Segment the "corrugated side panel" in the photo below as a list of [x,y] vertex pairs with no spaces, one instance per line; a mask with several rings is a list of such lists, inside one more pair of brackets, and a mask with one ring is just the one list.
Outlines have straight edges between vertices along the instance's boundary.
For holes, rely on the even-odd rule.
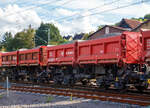
[[142,53],[143,57],[142,55],[143,58],[143,61],[150,61],[150,30],[146,31],[141,31],[142,35],[142,39],[143,49]]
[[31,49],[23,51],[19,51],[18,55],[19,53],[19,64],[18,65],[22,66],[35,65],[35,66],[40,64],[39,59],[39,55],[38,57],[39,53],[39,50],[40,52],[39,48],[35,49]]
[[125,32],[122,34],[126,35],[126,58],[124,60],[125,63],[140,63],[141,59],[142,46],[142,42],[141,38],[142,38],[140,33],[130,32]]
[[73,64],[75,57],[74,59],[75,55],[74,50],[75,48],[74,43],[72,44],[68,44],[55,46],[47,47],[48,60],[48,64],[50,65],[54,65],[59,64],[57,65],[66,64]]
[[[16,66],[18,64],[17,59],[17,51],[12,52],[2,53],[1,55],[4,60],[1,62],[2,66]],[[7,59],[6,60],[6,58],[7,58]]]
[[120,36],[113,36],[115,37],[110,37],[101,39],[93,40],[83,42],[79,42],[78,45],[78,61],[80,64],[84,64],[91,63],[89,64],[95,63],[93,64],[102,63],[114,63],[118,62],[120,55],[120,49],[121,51],[120,42],[121,40]]

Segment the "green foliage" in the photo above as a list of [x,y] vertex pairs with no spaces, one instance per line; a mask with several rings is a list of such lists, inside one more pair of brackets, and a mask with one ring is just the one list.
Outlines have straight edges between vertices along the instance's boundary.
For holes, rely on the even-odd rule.
[[[35,41],[36,39],[35,43],[36,41],[36,46],[43,45],[47,45],[48,43],[53,45],[57,45],[61,44],[65,42],[61,35],[60,34],[59,30],[54,24],[48,23],[43,24],[45,23],[41,23],[40,27],[36,30],[36,32]],[[49,43],[48,40],[48,33],[50,35],[49,39]]]
[[36,43],[36,46],[43,45],[47,45],[48,37],[48,30],[50,30],[50,39],[49,43],[54,45],[58,45],[63,43],[68,41],[66,40],[64,40],[60,34],[60,33],[57,27],[53,24],[45,23],[47,24],[41,23],[40,27],[36,30],[36,33],[35,30],[30,27],[32,26],[29,26],[29,28],[20,32],[16,33],[17,34],[13,37],[11,33],[7,32],[5,34],[3,37],[3,39],[0,43],[0,49],[4,51],[14,51],[19,49],[24,48],[30,49],[35,47],[35,45]]
[[6,32],[3,37],[3,39],[1,43],[1,50],[6,51],[11,51],[13,46],[12,47],[13,42],[13,38],[11,33],[10,32]]
[[131,19],[140,21],[141,22],[148,21],[146,20],[150,19],[150,14],[147,14],[143,17],[135,18],[131,18]]
[[34,40],[35,30],[30,27],[28,29],[21,32],[18,32],[13,38],[11,34],[11,33],[6,32],[1,43],[1,50],[6,51],[13,51],[17,50],[21,48],[27,48],[29,49],[34,47],[35,46],[34,44]]
[[87,40],[89,35],[90,34],[86,33],[84,34],[82,39],[85,40]]
[[118,26],[119,26],[120,22],[118,22],[113,25]]
[[46,97],[46,102],[48,103],[52,101],[54,98],[55,97],[49,96]]
[[1,46],[1,50],[2,52],[6,52],[6,48],[5,50],[4,46]]
[[95,32],[92,31],[88,33],[85,33],[82,39],[84,40],[88,40],[89,36],[93,33]]
[[144,19],[150,19],[150,14],[146,14],[144,17]]
[[0,99],[2,99],[4,95],[2,94],[0,94]]
[[[144,17],[134,18],[134,17],[130,19],[136,20],[141,22],[148,21],[146,20],[150,19],[150,14],[146,14]],[[119,22],[118,22],[113,25],[117,26],[121,23]]]
[[147,21],[147,19],[143,17],[138,17],[140,18],[132,18],[130,19],[136,20],[142,22]]
[[30,28],[21,32],[18,32],[15,36],[13,40],[13,49],[11,50],[17,50],[21,48],[28,48],[29,49],[34,47],[35,45],[34,44],[34,40],[35,30],[29,27]]
[[104,25],[99,25],[97,29],[98,30],[104,27]]

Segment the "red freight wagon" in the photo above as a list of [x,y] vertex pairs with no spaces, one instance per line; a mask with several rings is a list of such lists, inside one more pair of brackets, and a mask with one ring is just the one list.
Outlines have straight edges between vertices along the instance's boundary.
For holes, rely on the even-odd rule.
[[2,62],[2,66],[17,66],[18,64],[18,54],[17,56],[18,52],[19,51],[12,51],[14,52],[9,52],[1,53]]
[[37,49],[31,49],[19,51],[19,64],[20,66],[25,65],[25,66],[30,65],[39,65],[40,63],[40,48],[35,48]]
[[150,62],[150,30],[143,30],[145,31],[141,31],[142,35],[143,40],[142,38],[143,48],[143,55],[142,53],[143,57],[143,60],[147,62]]
[[96,40],[92,40],[83,42],[79,42],[78,45],[78,63],[83,64],[85,64],[90,63],[88,64],[95,63],[93,64],[102,63],[117,63],[121,60],[126,63],[136,63],[140,60],[141,48],[142,48],[140,40],[141,35],[138,33],[128,32],[124,32],[122,35],[98,39]]
[[47,62],[47,59],[46,46],[40,46],[39,48],[31,49],[20,51],[19,52],[19,64],[20,66],[24,65],[28,66],[26,65],[35,65],[46,66]]
[[48,64],[53,65],[59,64],[57,65],[66,64],[67,64],[71,65],[69,64],[74,64],[76,57],[75,51],[76,49],[76,41],[75,43],[69,44],[60,45],[56,46],[51,46],[47,47],[48,59]]

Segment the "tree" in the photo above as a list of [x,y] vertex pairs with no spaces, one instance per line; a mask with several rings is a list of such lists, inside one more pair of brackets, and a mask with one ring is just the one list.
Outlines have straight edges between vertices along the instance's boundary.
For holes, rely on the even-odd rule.
[[97,29],[98,30],[104,27],[104,25],[99,25]]
[[115,26],[119,26],[120,22],[118,22],[113,25]]
[[11,50],[17,50],[23,48],[28,48],[29,49],[34,48],[35,44],[34,46],[34,40],[35,30],[30,27],[28,29],[21,32],[18,32],[15,36],[13,40],[13,44],[12,42],[13,46],[13,49]]
[[90,34],[86,33],[84,34],[82,39],[85,40],[87,40],[89,35]]
[[0,45],[1,49],[2,51],[2,49],[6,51],[13,51],[17,50],[21,48],[27,48],[29,49],[34,47],[35,46],[34,44],[34,40],[35,30],[30,27],[32,26],[29,26],[29,28],[25,30],[24,30],[21,32],[19,32],[13,37],[11,33],[10,32],[6,32],[3,37],[3,40],[2,40]]
[[94,33],[94,31],[90,31],[92,32],[86,33],[84,34],[82,39],[84,40],[88,40],[89,36],[93,33]]
[[12,51],[12,47],[13,47],[12,43],[13,39],[12,34],[10,32],[6,32],[3,37],[3,39],[1,43],[1,47],[4,51],[4,49],[7,51]]
[[150,14],[146,14],[144,17],[144,19],[150,19]]
[[140,18],[132,18],[130,19],[136,20],[142,22],[147,21],[145,20],[148,20],[143,17],[138,17]]
[[[64,40],[60,34],[59,30],[54,24],[48,23],[43,24],[45,23],[41,23],[40,27],[36,30],[35,41],[36,42],[36,46],[43,45],[47,45],[48,43],[55,45],[57,45],[65,42],[64,41]],[[49,42],[48,41],[48,33],[50,37],[49,38]]]

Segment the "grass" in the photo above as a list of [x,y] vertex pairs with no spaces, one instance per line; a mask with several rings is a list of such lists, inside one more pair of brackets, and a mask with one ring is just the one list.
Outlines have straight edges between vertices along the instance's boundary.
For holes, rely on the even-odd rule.
[[3,98],[3,94],[0,94],[0,99],[2,99]]
[[47,103],[52,101],[54,98],[52,96],[48,96],[47,95],[46,100]]

